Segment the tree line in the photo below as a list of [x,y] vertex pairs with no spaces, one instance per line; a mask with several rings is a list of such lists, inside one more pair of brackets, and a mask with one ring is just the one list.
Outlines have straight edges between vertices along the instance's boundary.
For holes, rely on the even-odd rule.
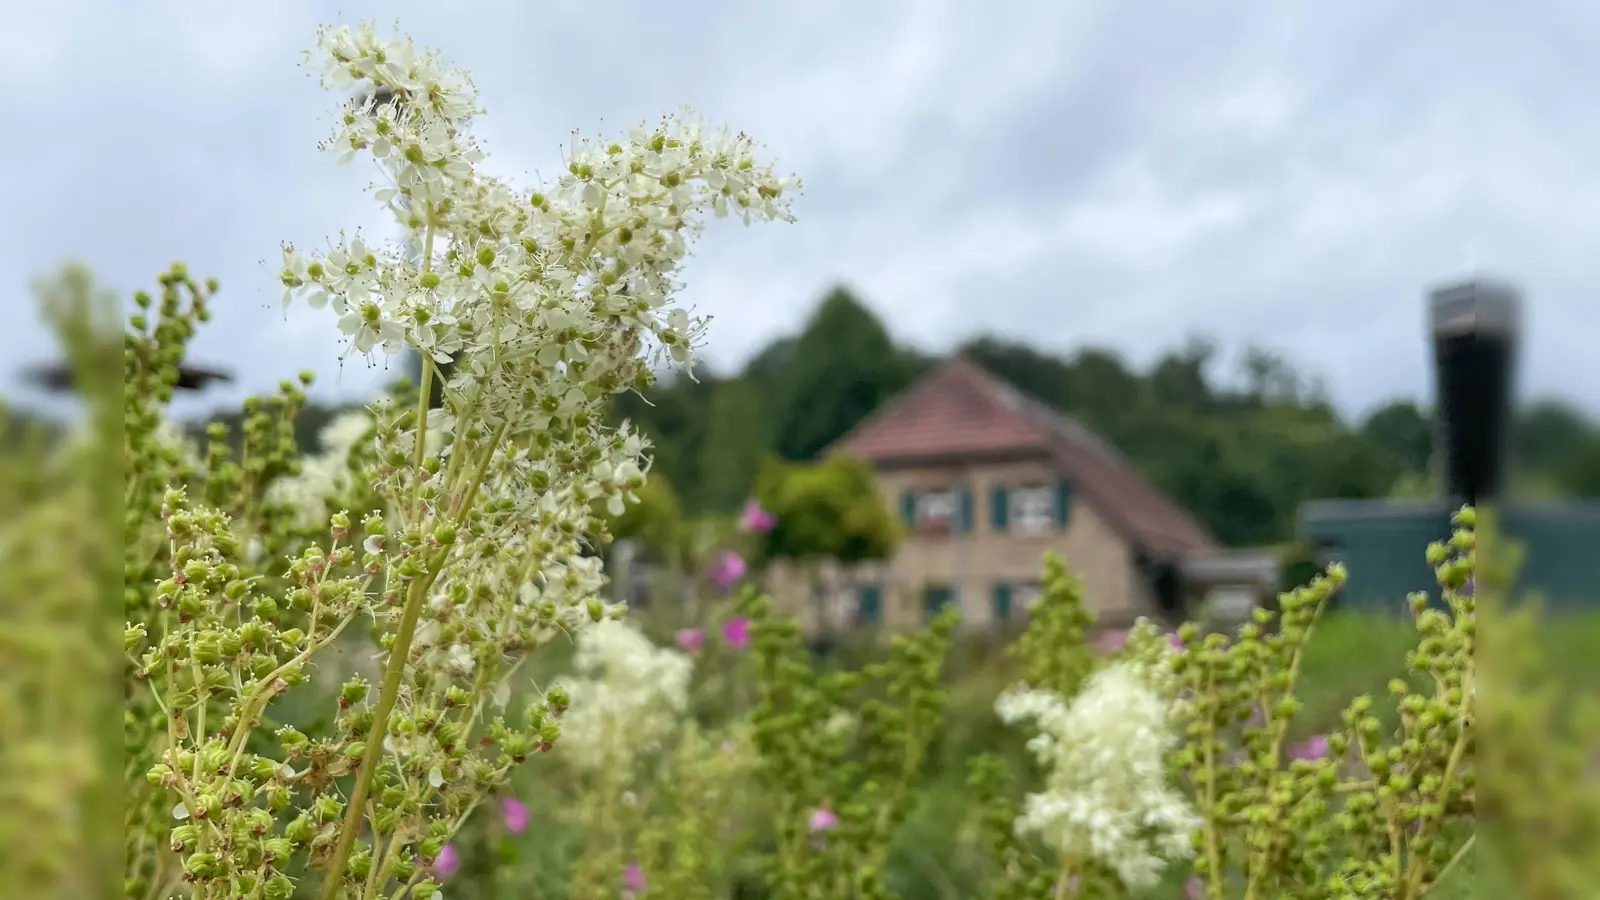
[[[1311,499],[1433,495],[1434,424],[1430,408],[1412,398],[1394,399],[1354,422],[1339,413],[1318,381],[1282,355],[1263,348],[1248,348],[1236,373],[1219,372],[1217,346],[1195,338],[1139,371],[1109,349],[1088,347],[1066,356],[995,337],[979,336],[955,351],[1086,425],[1122,450],[1154,483],[1195,514],[1223,542],[1233,545],[1271,544],[1291,539],[1299,506]],[[625,395],[613,415],[632,420],[656,441],[656,475],[669,484],[685,514],[701,515],[733,513],[753,491],[764,460],[808,461],[940,360],[895,340],[888,327],[852,291],[839,286],[826,294],[797,334],[773,341],[738,371],[666,378],[642,395]],[[1560,400],[1543,400],[1519,410],[1512,439],[1520,488],[1548,496],[1600,498],[1600,425]]]

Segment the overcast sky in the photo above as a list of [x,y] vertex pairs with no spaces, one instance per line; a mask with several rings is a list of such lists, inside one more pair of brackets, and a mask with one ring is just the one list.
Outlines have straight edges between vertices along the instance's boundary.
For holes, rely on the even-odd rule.
[[1325,380],[1340,405],[1357,412],[1391,396],[1429,394],[1422,297],[1434,283],[1476,271],[1514,278],[1528,293],[1526,391],[1562,394],[1600,413],[1600,2],[1165,2],[1058,0],[554,2],[138,2],[0,3],[0,122],[0,304],[8,311],[0,391],[17,391],[16,367],[54,354],[49,335],[34,322],[27,281],[76,256],[123,293],[145,286],[175,258],[223,282],[216,315],[191,357],[234,369],[241,383],[211,399],[234,400],[307,366],[321,372],[321,394],[360,397],[377,379],[359,360],[339,371],[333,314],[297,308],[284,320],[273,276],[281,240],[313,245],[343,228],[384,226],[362,191],[372,172],[318,153],[333,103],[298,64],[320,21],[390,20],[473,71],[489,114],[481,125],[493,170],[511,176],[554,171],[569,130],[617,130],[686,104],[753,134],[807,185],[793,226],[711,228],[687,268],[683,301],[713,315],[708,359],[725,369],[799,324],[821,292],[838,280],[854,286],[902,340],[938,352],[980,331],[1026,340],[1052,351],[1111,344],[1138,364],[1200,332],[1233,349],[1252,341],[1278,348]]

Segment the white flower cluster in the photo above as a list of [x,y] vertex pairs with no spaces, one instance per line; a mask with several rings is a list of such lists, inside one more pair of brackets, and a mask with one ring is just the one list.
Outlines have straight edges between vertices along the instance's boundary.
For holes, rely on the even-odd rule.
[[1118,661],[1096,673],[1069,704],[1051,692],[1021,688],[1005,692],[996,703],[997,712],[1007,724],[1032,719],[1041,730],[1028,744],[1047,771],[1045,791],[1029,795],[1016,825],[1019,834],[1036,834],[1065,859],[1095,860],[1111,867],[1128,888],[1140,889],[1158,883],[1167,860],[1189,857],[1192,835],[1201,821],[1184,796],[1168,784],[1166,758],[1178,739],[1171,722],[1171,701],[1142,680],[1139,666]]
[[584,630],[578,637],[575,664],[581,678],[568,687],[572,706],[562,720],[562,738],[557,744],[579,768],[589,769],[626,764],[637,750],[654,751],[675,730],[686,708],[693,664],[688,655],[671,648],[657,647],[646,636],[625,621],[606,621]]
[[[284,300],[333,307],[352,353],[420,351],[430,387],[439,363],[454,362],[441,409],[379,413],[372,488],[385,502],[389,535],[368,570],[396,572],[428,589],[415,643],[416,663],[434,674],[460,679],[504,653],[522,651],[609,613],[597,595],[604,581],[586,538],[602,530],[597,511],[619,514],[645,480],[647,443],[637,433],[604,425],[604,406],[613,395],[643,385],[660,362],[688,365],[705,322],[669,305],[679,265],[706,215],[789,220],[788,203],[799,184],[756,162],[751,139],[674,117],[606,141],[581,140],[568,150],[566,174],[533,190],[517,189],[479,169],[485,157],[471,130],[480,108],[471,78],[436,55],[363,25],[322,29],[311,63],[326,87],[359,94],[344,106],[328,148],[342,159],[368,153],[381,174],[375,198],[396,216],[405,235],[388,247],[345,235],[320,254],[283,247]],[[398,617],[405,599],[397,591],[374,609],[379,617]]]

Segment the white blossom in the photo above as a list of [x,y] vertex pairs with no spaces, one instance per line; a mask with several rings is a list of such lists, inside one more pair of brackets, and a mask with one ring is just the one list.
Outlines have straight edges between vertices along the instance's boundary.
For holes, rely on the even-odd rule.
[[1092,676],[1080,694],[1068,702],[1050,692],[1023,688],[1007,691],[997,700],[996,711],[1008,724],[1031,719],[1041,731],[1028,744],[1046,771],[1045,790],[1027,796],[1016,826],[1018,833],[1036,835],[1063,857],[1096,860],[1108,865],[1129,888],[1140,889],[1157,883],[1168,860],[1191,855],[1191,836],[1200,820],[1184,796],[1168,783],[1166,757],[1179,741],[1171,720],[1172,702],[1144,679],[1149,667],[1118,661]]
[[575,663],[580,678],[568,686],[572,705],[562,720],[562,738],[558,745],[580,769],[625,763],[638,750],[654,751],[673,730],[686,709],[693,662],[687,655],[673,648],[658,647],[626,621],[605,621],[586,629],[578,636]]

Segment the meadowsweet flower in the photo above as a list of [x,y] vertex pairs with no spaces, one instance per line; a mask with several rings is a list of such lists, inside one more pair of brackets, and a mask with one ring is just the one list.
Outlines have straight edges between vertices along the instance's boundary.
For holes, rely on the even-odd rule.
[[676,631],[676,641],[680,649],[688,653],[696,653],[701,649],[704,639],[704,633],[702,629],[696,628],[687,628]]
[[750,640],[749,619],[745,617],[735,617],[724,622],[721,628],[722,640],[729,647],[735,649],[743,649],[748,647]]
[[771,531],[776,523],[776,518],[769,512],[762,508],[756,500],[751,499],[747,504],[741,514],[739,522],[740,528],[745,531],[757,534],[765,534]]
[[1166,756],[1179,742],[1171,721],[1171,700],[1149,685],[1155,672],[1129,662],[1117,662],[1094,674],[1070,704],[1050,692],[1020,688],[1005,692],[996,703],[997,712],[1008,724],[1032,719],[1041,731],[1028,745],[1046,770],[1044,791],[1028,795],[1016,825],[1019,834],[1035,834],[1064,858],[1097,859],[1113,869],[1129,888],[1140,889],[1157,883],[1168,859],[1190,856],[1190,837],[1201,821],[1184,797],[1167,783]]
[[746,563],[740,555],[730,550],[724,550],[717,555],[707,570],[707,577],[711,584],[719,589],[726,590],[743,578],[746,572]]
[[529,820],[529,813],[525,804],[513,797],[502,798],[501,805],[502,822],[507,831],[513,834],[521,834],[527,827]]
[[838,818],[832,810],[826,807],[821,807],[812,812],[808,821],[808,827],[813,832],[826,832],[838,826]]
[[640,750],[654,751],[675,727],[686,707],[693,662],[677,649],[659,648],[628,622],[607,620],[579,632],[574,663],[581,677],[568,686],[572,707],[563,717],[561,746],[577,766],[591,768],[624,763]]
[[450,878],[459,868],[461,860],[458,853],[452,845],[446,844],[441,849],[429,869],[430,873],[441,880]]

